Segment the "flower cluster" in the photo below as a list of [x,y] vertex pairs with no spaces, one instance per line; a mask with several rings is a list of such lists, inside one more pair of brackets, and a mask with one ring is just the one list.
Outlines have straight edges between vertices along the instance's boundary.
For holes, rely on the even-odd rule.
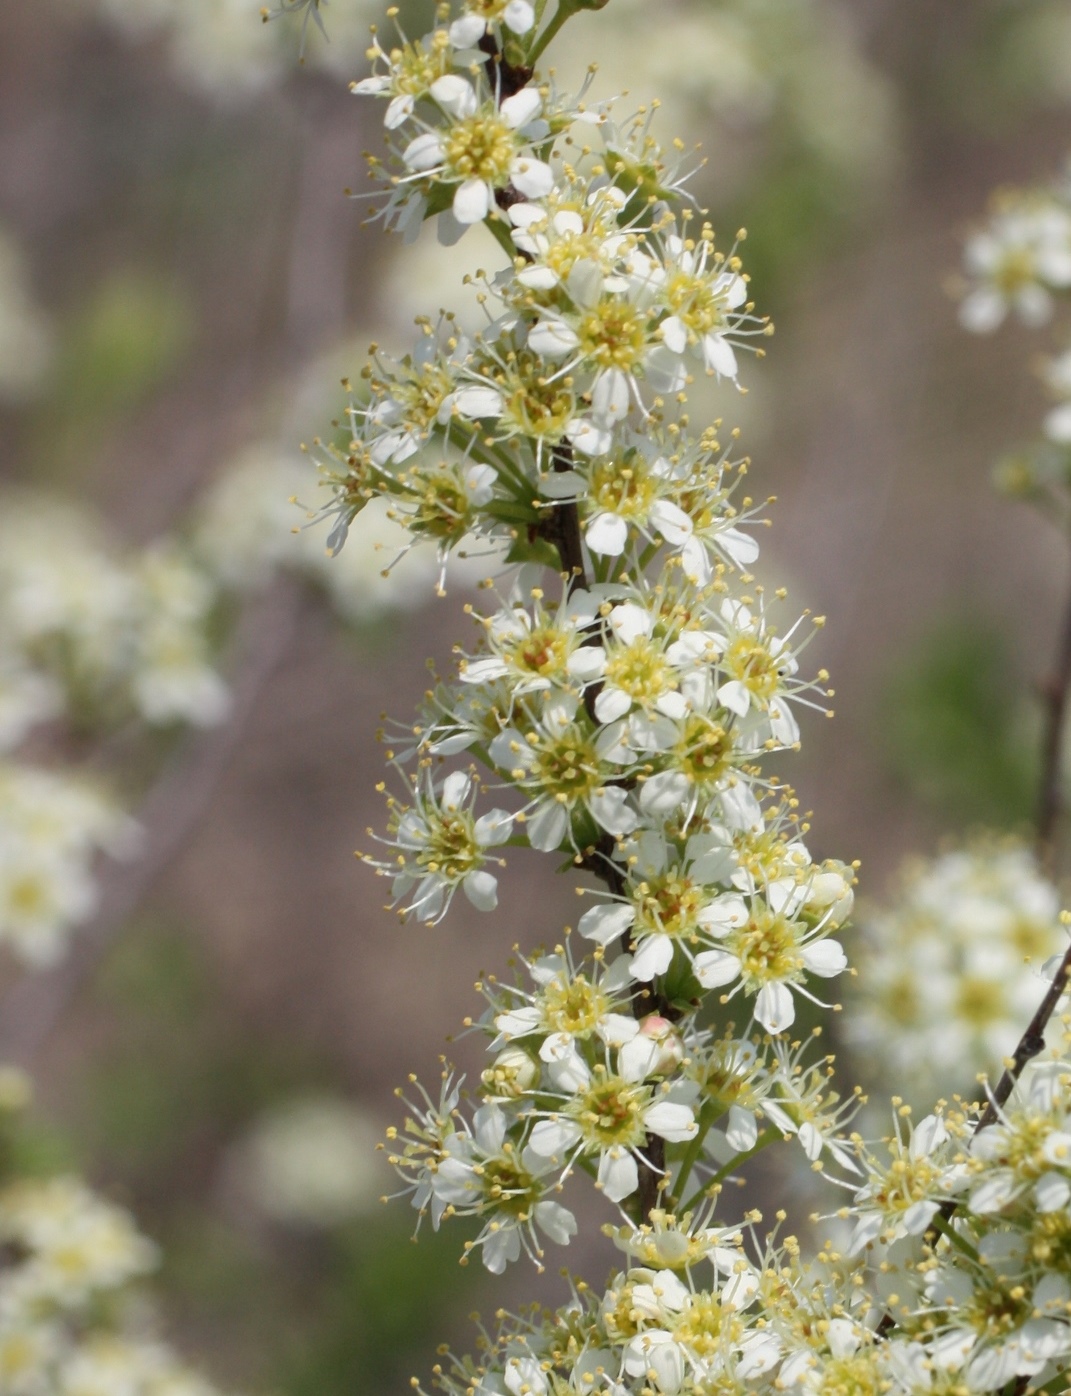
[[[100,15],[134,43],[153,39],[164,48],[171,70],[180,83],[216,101],[235,104],[252,99],[293,71],[298,58],[340,76],[347,75],[367,45],[367,26],[380,7],[365,0],[334,0],[328,9],[328,0],[279,0],[268,8],[252,0],[95,0]],[[302,10],[301,46],[294,44],[291,35],[273,27],[266,32],[262,20]],[[330,43],[321,16],[322,9],[330,18]]]
[[130,714],[149,724],[189,723],[212,726],[227,711],[227,691],[213,666],[207,629],[216,598],[214,586],[204,572],[175,545],[160,543],[125,557],[94,531],[81,512],[44,498],[6,494],[0,531],[0,633],[5,665],[0,681],[0,734],[12,746],[35,721],[65,711],[78,723],[113,722]]
[[846,1001],[845,1037],[862,1047],[864,1059],[873,1062],[883,1084],[909,1083],[911,1099],[919,1101],[958,1091],[969,1095],[979,1071],[998,1073],[1045,989],[1044,964],[1067,947],[1067,930],[1061,922],[1058,892],[1041,873],[1031,852],[1017,841],[979,838],[931,861],[915,860],[904,868],[895,897],[887,907],[874,907],[861,918],[867,952],[865,966]]
[[[847,966],[837,932],[852,909],[854,870],[841,861],[812,859],[793,793],[765,768],[770,757],[798,746],[802,710],[828,711],[828,674],[806,675],[801,655],[822,618],[785,614],[786,597],[756,582],[755,501],[736,495],[748,462],[733,457],[736,435],[691,429],[687,389],[696,373],[737,383],[740,351],[769,328],[750,303],[737,237],[725,252],[680,194],[681,169],[655,145],[646,116],[621,124],[607,107],[564,98],[534,70],[545,36],[530,5],[439,6],[436,28],[421,40],[372,45],[375,74],[356,89],[386,100],[388,222],[407,230],[435,217],[445,238],[484,222],[509,256],[506,267],[483,278],[486,328],[470,337],[446,313],[421,325],[417,349],[399,359],[374,351],[350,403],[344,436],[318,445],[336,551],[370,499],[383,498],[414,544],[432,542],[444,570],[452,553],[493,553],[502,576],[472,613],[477,641],[458,653],[456,678],[433,689],[419,722],[401,727],[389,755],[398,781],[371,865],[389,880],[401,915],[439,921],[460,889],[476,908],[494,910],[505,849],[520,846],[557,856],[583,876],[584,912],[554,951],[521,959],[516,982],[485,981],[490,1062],[470,1100],[449,1075],[437,1100],[424,1095],[390,1143],[390,1156],[421,1215],[479,1217],[475,1247],[496,1273],[524,1251],[538,1261],[546,1238],[566,1244],[576,1225],[560,1194],[569,1175],[583,1171],[618,1212],[640,1219],[657,1200],[687,1204],[772,1140],[795,1135],[811,1163],[853,1166],[840,1134],[856,1103],[840,1099],[825,1060],[788,1038],[798,1003]],[[732,1004],[743,1031],[714,1007]]]
[[156,1248],[139,1234],[127,1213],[97,1197],[77,1178],[57,1177],[43,1180],[20,1180],[0,1191],[0,1236],[10,1257],[0,1281],[0,1385],[14,1396],[28,1396],[47,1391],[69,1396],[112,1396],[119,1391],[135,1396],[214,1396],[214,1387],[182,1366],[166,1345],[140,1335],[128,1322],[124,1328],[124,1300],[129,1286],[156,1266]]
[[964,267],[969,285],[959,308],[962,326],[975,333],[992,333],[1012,312],[1028,326],[1042,325],[1052,317],[1055,293],[1066,292],[1071,285],[1071,183],[1065,178],[1046,188],[1008,191],[997,198],[987,223],[966,241]]
[[841,1248],[828,1240],[813,1261],[804,1261],[794,1237],[760,1236],[754,1212],[739,1226],[715,1226],[712,1203],[680,1216],[655,1208],[640,1226],[627,1225],[611,1232],[629,1260],[600,1295],[579,1284],[563,1309],[503,1320],[497,1333],[486,1333],[479,1361],[456,1360],[436,1370],[436,1387],[455,1396],[474,1390],[508,1396],[572,1389],[624,1393],[797,1393],[801,1396],[852,1396],[870,1392],[904,1396],[1021,1391],[1061,1391],[1071,1353],[1071,1280],[1067,1202],[1071,1192],[1071,1061],[1058,1054],[1030,1068],[995,1124],[978,1131],[974,1116],[933,1114],[913,1124],[906,1106],[897,1111],[897,1130],[880,1149],[854,1145],[860,1180],[847,1183],[853,1202],[840,1213],[853,1224]]
[[137,829],[107,796],[86,779],[64,773],[55,773],[12,762],[0,762],[0,941],[8,945],[23,962],[38,967],[54,962],[65,950],[70,929],[91,914],[98,901],[92,868],[100,851],[122,856],[136,845]]

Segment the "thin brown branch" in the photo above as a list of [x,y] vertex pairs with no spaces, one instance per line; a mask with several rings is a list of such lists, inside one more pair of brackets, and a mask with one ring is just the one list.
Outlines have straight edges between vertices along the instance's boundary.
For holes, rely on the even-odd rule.
[[1055,836],[1064,811],[1063,772],[1064,739],[1067,717],[1068,699],[1071,692],[1071,598],[1069,598],[1064,618],[1055,668],[1042,690],[1046,711],[1046,717],[1042,748],[1042,769],[1036,821],[1038,856],[1043,865],[1051,869],[1054,859]]
[[[573,500],[555,505],[549,512],[543,530],[544,536],[556,547],[561,561],[567,594],[589,586],[577,505]],[[636,1212],[641,1221],[659,1206],[665,1173],[665,1141],[657,1135],[647,1135],[641,1154]],[[615,841],[612,835],[604,832],[582,865],[601,879],[615,896],[622,896],[626,880],[614,859]],[[639,1020],[653,1012],[672,1020],[679,1016],[661,994],[656,995],[646,985],[636,984],[630,1002],[634,1016]],[[555,451],[554,466],[558,472],[572,469],[571,451],[566,446]],[[584,702],[593,722],[597,722],[594,705],[600,686],[592,684],[585,689]],[[620,947],[625,953],[632,948],[627,931]],[[588,638],[591,643],[598,643],[598,630],[593,630]]]
[[1000,1110],[1009,1098],[1017,1081],[1028,1063],[1042,1051],[1045,1045],[1045,1033],[1057,1006],[1066,991],[1071,970],[1071,946],[1069,946],[1042,1001],[1021,1038],[1011,1058],[1011,1065],[1006,1068],[990,1097],[988,1103],[975,1128],[975,1134],[997,1121]]
[[266,686],[287,655],[298,630],[302,595],[294,583],[280,580],[249,613],[237,636],[238,674],[233,686],[230,716],[223,726],[184,744],[144,800],[137,816],[144,831],[144,842],[135,861],[114,865],[104,879],[99,909],[88,924],[76,932],[73,946],[64,961],[49,971],[29,973],[12,987],[0,1004],[0,1059],[29,1067],[116,938],[190,840],[208,810]]

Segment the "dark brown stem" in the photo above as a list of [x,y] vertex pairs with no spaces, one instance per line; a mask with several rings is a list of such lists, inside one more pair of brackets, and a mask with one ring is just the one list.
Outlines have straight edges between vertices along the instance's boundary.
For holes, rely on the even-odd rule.
[[[567,595],[589,586],[580,528],[579,511],[574,500],[555,505],[549,510],[542,529],[543,536],[556,547],[562,564]],[[665,1141],[657,1135],[647,1135],[641,1154],[638,1189],[636,1194],[638,1219],[642,1221],[659,1205],[665,1170]],[[623,873],[614,859],[615,841],[611,834],[604,832],[581,865],[599,876],[613,895],[622,896],[626,885]],[[634,1016],[639,1020],[654,1012],[672,1022],[680,1016],[661,994],[654,994],[647,985],[637,984],[632,992],[631,1005]],[[553,459],[555,471],[563,472],[572,468],[572,453],[568,446],[556,448]],[[593,721],[597,721],[593,710],[600,686],[592,684],[585,689],[585,706]],[[620,948],[626,952],[632,948],[627,932]],[[598,630],[593,630],[588,638],[590,643],[598,643]]]
[[1037,843],[1039,859],[1050,870],[1053,860],[1055,835],[1063,812],[1062,765],[1068,698],[1071,687],[1071,600],[1069,600],[1064,619],[1056,665],[1053,673],[1042,689],[1046,710],[1046,721],[1042,752],[1042,772],[1037,814]]
[[1012,1058],[1012,1063],[1004,1072],[975,1128],[975,1134],[997,1121],[1000,1110],[1009,1098],[1016,1083],[1029,1061],[1038,1055],[1044,1047],[1046,1029],[1060,999],[1066,990],[1071,970],[1071,946],[1061,961],[1051,984],[1018,1044]]
[[511,97],[524,88],[532,78],[533,70],[527,67],[510,65],[505,59],[491,33],[485,33],[478,45],[479,49],[488,55],[489,65],[498,80],[491,85],[496,87],[499,102]]

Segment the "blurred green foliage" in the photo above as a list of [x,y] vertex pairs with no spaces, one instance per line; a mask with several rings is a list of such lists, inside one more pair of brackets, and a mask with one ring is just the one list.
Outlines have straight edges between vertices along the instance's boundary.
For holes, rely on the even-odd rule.
[[34,473],[58,482],[85,465],[86,456],[99,449],[118,420],[148,400],[182,363],[192,346],[196,322],[191,303],[178,287],[147,272],[124,268],[101,281],[63,324],[53,374],[54,390],[40,405]]
[[1029,820],[1036,786],[1037,741],[1027,696],[1005,639],[992,624],[973,620],[944,620],[898,656],[883,682],[876,742],[883,749],[890,772],[907,786],[912,795],[942,819],[959,824],[1014,828]]

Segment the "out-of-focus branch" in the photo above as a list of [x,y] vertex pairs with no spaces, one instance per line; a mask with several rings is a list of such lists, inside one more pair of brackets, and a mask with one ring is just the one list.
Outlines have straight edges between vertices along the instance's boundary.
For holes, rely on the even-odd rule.
[[1039,860],[1051,873],[1055,858],[1055,838],[1063,811],[1063,774],[1064,734],[1067,720],[1068,698],[1071,691],[1071,599],[1069,599],[1064,619],[1059,648],[1053,673],[1042,689],[1046,708],[1046,720],[1042,751],[1042,769],[1038,802],[1036,835]]
[[184,742],[145,799],[138,814],[145,838],[137,857],[128,864],[113,864],[103,878],[101,901],[93,919],[76,933],[66,959],[49,971],[26,974],[0,1002],[0,1059],[29,1067],[124,925],[143,903],[193,835],[210,806],[264,690],[290,650],[298,630],[302,609],[302,594],[298,584],[282,578],[248,611],[235,639],[237,673],[229,717],[221,727]]

